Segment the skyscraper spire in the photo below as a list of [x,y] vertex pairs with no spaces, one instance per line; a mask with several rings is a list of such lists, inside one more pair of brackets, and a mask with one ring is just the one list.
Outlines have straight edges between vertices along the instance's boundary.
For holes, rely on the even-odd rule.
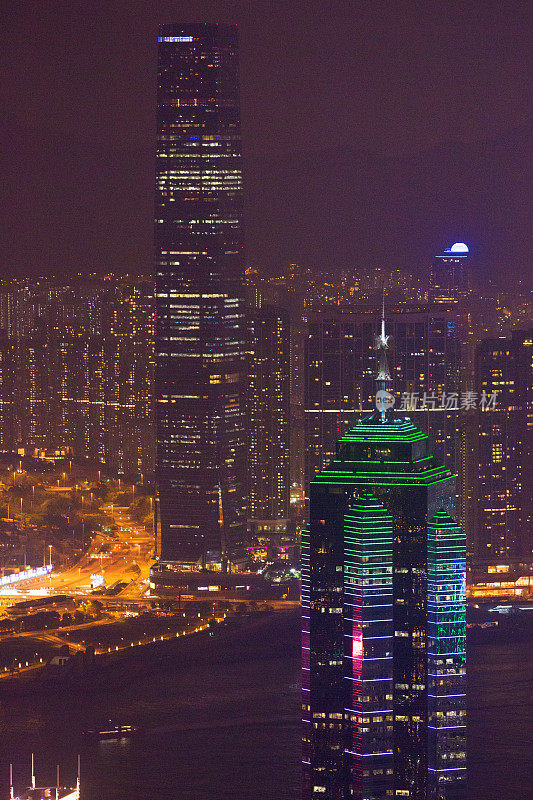
[[380,351],[379,362],[379,370],[376,379],[378,383],[378,389],[388,389],[387,383],[392,380],[390,373],[386,352],[389,348],[388,342],[390,337],[385,332],[385,291],[383,288],[381,327],[381,332],[376,338],[375,345],[375,349]]
[[385,335],[385,290],[383,287],[382,296],[382,315],[381,336],[381,340],[386,346],[389,337]]
[[390,391],[390,386],[392,382],[387,356],[389,336],[385,332],[385,288],[383,291],[381,325],[381,333],[376,337],[375,344],[375,349],[379,351],[379,366],[378,373],[376,377],[376,407],[382,422],[385,422],[386,418],[387,412],[392,410],[394,402],[394,398]]

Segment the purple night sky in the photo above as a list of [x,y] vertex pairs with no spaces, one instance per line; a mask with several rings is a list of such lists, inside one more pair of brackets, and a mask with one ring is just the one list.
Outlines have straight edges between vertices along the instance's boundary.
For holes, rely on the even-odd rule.
[[3,9],[2,207],[5,232],[1,248],[4,275],[69,274],[111,270],[149,273],[152,268],[152,224],[155,105],[156,26],[158,22],[213,21],[238,23],[240,28],[242,101],[247,211],[247,263],[276,272],[290,261],[327,269],[383,264],[422,270],[435,251],[454,241],[468,241],[481,266],[494,276],[531,272],[530,215],[531,128],[528,117],[531,64],[531,4],[514,0],[432,0],[334,1],[181,2],[20,0]]

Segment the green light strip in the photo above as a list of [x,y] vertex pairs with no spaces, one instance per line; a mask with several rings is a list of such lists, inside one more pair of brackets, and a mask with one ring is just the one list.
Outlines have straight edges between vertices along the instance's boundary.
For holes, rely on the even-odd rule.
[[[460,526],[442,509],[432,517],[427,526],[428,572],[428,642],[429,646],[428,679],[428,704],[430,747],[430,767],[435,775],[447,768],[453,759],[464,759],[465,740],[463,728],[457,730],[453,737],[449,737],[446,722],[442,723],[442,713],[452,712],[454,721],[459,718],[461,725],[466,725],[466,699],[464,695],[464,676],[466,633],[466,538]],[[443,692],[439,685],[443,680],[448,688]],[[443,724],[443,731],[438,730]]]

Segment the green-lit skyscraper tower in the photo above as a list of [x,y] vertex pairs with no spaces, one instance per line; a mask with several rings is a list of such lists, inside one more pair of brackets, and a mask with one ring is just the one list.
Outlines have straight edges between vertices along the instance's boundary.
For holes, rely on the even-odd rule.
[[303,679],[304,759],[303,798],[382,800],[391,797],[432,800],[462,796],[466,772],[465,753],[466,700],[465,691],[465,537],[454,521],[454,476],[429,453],[427,435],[416,428],[408,417],[394,414],[391,406],[390,379],[386,358],[387,340],[383,327],[377,345],[381,352],[377,388],[377,411],[361,420],[339,440],[335,459],[311,482],[309,524],[304,534],[302,589],[303,621]]

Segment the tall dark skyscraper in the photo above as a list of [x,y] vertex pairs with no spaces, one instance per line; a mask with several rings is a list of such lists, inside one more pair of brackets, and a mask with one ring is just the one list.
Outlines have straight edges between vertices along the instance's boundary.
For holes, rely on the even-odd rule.
[[[311,482],[309,523],[302,536],[303,793],[303,800],[346,800],[384,800],[390,797],[434,800],[459,796],[466,773],[465,737],[466,545],[464,534],[454,520],[454,479],[451,472],[437,462],[428,448],[428,435],[416,427],[408,416],[379,405],[378,410],[362,418],[338,440],[336,457]],[[382,354],[377,385],[378,392],[389,392],[390,377],[384,353],[388,338],[382,333],[379,341]]]
[[244,538],[246,521],[245,482],[245,397],[246,353],[242,289],[243,265],[241,139],[239,109],[237,28],[214,24],[160,25],[158,40],[158,89],[155,230],[156,261],[156,371],[157,469],[162,561],[192,565],[199,561],[219,560]]

